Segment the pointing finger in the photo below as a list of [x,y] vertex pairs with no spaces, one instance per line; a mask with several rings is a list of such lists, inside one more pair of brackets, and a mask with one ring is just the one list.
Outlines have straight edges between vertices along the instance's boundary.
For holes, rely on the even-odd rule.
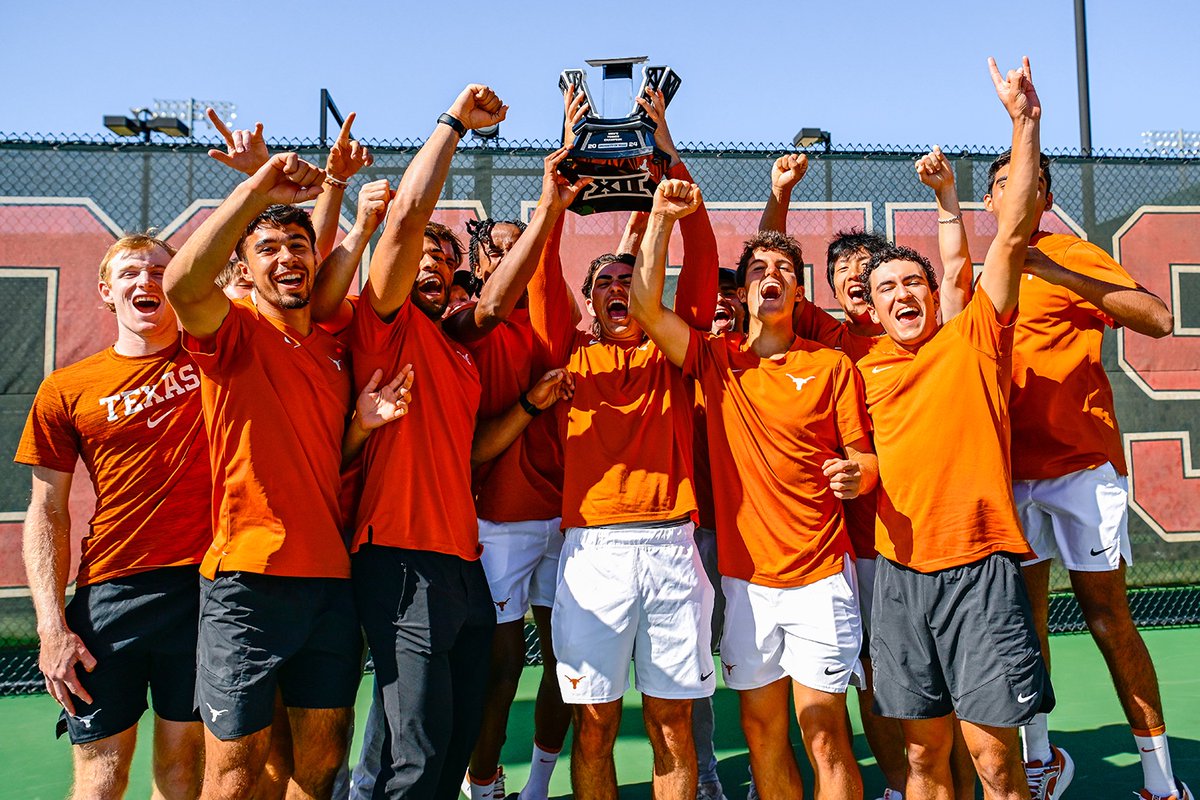
[[230,130],[221,119],[217,113],[212,107],[206,108],[206,115],[210,122],[226,142],[227,144],[232,145],[232,136]]
[[345,118],[337,138],[337,143],[343,145],[348,145],[350,141],[350,136],[351,128],[356,117],[356,112],[351,111]]

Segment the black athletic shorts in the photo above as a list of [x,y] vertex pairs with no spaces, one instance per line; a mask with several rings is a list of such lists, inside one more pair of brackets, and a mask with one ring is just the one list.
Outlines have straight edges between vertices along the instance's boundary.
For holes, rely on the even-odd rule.
[[346,708],[354,705],[361,671],[362,639],[349,579],[284,577],[241,572],[218,573],[213,581],[201,577],[200,627],[195,704],[208,730],[221,740],[235,739],[261,730],[271,725],[277,686],[286,706],[302,708]]
[[872,613],[871,655],[874,672],[874,710],[883,716],[904,719],[938,718],[954,711],[962,720],[987,726],[1014,727],[1029,723],[1035,714],[1052,710],[1055,699],[1033,624],[1031,611],[1017,559],[1009,553],[995,553],[977,562],[930,573],[917,572],[878,557]]
[[82,687],[93,696],[91,705],[73,697],[75,716],[62,711],[57,726],[57,736],[67,733],[72,744],[92,742],[120,733],[135,725],[147,708],[147,688],[156,714],[164,720],[182,722],[196,721],[194,702],[198,608],[198,566],[160,568],[78,588],[65,610],[66,624],[83,642],[98,663],[91,673],[79,666],[75,669]]

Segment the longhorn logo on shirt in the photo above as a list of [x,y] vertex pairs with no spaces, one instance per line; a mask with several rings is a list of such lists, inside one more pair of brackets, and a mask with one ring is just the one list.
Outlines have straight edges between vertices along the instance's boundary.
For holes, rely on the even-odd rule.
[[[123,417],[127,417],[180,395],[200,388],[200,379],[194,364],[184,364],[176,370],[172,369],[166,372],[153,384],[125,390],[121,393],[99,398],[99,404],[106,409],[106,417],[109,422],[115,422]],[[161,421],[161,417],[157,417],[154,425]]]
[[727,663],[723,661],[721,663],[727,674],[731,674],[736,665]]
[[507,604],[511,599],[511,596],[502,601],[494,601],[494,603],[502,613],[504,611]]
[[579,683],[583,680],[585,676],[576,677],[572,677],[567,674],[566,678],[571,684],[573,690],[577,690]]
[[802,378],[798,378],[790,374],[786,375],[794,382],[796,390],[801,391],[807,382],[813,380],[815,376],[811,376]]

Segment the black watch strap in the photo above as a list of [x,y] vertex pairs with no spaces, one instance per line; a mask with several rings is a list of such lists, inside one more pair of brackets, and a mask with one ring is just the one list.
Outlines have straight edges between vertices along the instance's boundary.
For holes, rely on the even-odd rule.
[[527,394],[523,393],[519,396],[519,401],[524,411],[532,417],[538,417],[543,411],[528,400]]
[[467,133],[467,128],[462,122],[452,115],[448,113],[443,113],[438,117],[437,122],[448,126],[457,132],[460,137],[464,137]]

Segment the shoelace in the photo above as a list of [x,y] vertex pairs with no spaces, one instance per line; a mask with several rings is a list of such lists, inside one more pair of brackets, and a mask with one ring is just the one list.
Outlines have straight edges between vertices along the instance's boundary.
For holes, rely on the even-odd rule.
[[1040,767],[1026,768],[1026,774],[1031,796],[1037,800],[1043,797],[1043,789],[1048,771],[1047,767],[1044,765]]

